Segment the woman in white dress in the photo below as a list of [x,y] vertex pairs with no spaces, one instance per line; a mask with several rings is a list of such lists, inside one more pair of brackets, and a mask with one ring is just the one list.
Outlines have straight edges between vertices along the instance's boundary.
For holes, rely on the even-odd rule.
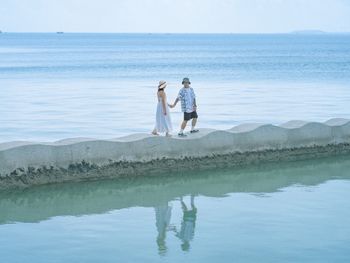
[[157,97],[158,101],[156,113],[156,122],[155,127],[152,133],[154,135],[159,135],[159,133],[166,133],[166,136],[171,137],[170,133],[172,130],[172,126],[169,107],[167,101],[165,90],[165,89],[167,85],[166,81],[160,81],[158,86]]

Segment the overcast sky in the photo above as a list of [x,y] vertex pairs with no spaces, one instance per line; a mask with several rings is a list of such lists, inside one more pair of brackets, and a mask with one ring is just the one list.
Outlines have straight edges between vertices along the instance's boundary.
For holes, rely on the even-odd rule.
[[335,32],[350,32],[350,0],[0,0],[0,30],[14,32],[49,32],[54,31],[77,32],[164,32],[175,33],[179,32],[216,33],[265,33],[288,32],[296,30],[319,30]]

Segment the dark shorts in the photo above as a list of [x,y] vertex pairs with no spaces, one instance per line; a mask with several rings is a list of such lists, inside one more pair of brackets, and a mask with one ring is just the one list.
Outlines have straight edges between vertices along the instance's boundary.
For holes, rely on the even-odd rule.
[[194,111],[190,113],[185,112],[184,115],[184,120],[186,121],[190,120],[194,118],[198,118],[198,115],[196,111]]

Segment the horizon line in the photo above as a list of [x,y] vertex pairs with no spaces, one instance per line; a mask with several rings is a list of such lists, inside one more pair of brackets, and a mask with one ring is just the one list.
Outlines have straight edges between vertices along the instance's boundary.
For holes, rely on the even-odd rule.
[[27,33],[32,34],[36,33],[41,34],[39,33],[46,34],[57,34],[61,33],[62,34],[204,34],[241,34],[239,35],[248,34],[258,34],[262,35],[281,34],[312,34],[316,35],[329,34],[349,34],[350,31],[333,31],[311,30],[299,30],[284,32],[120,32],[106,31],[102,32],[86,31],[4,31],[0,30],[0,33],[21,33],[25,34]]

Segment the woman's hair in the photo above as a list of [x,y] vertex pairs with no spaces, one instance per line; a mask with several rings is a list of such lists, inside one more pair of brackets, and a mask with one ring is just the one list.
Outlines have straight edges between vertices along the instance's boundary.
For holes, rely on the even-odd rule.
[[[165,88],[166,87],[166,85],[164,86],[164,84],[162,84],[158,86],[158,93],[159,91],[164,91]],[[162,86],[163,86],[163,87]],[[162,88],[161,88],[162,87]]]

